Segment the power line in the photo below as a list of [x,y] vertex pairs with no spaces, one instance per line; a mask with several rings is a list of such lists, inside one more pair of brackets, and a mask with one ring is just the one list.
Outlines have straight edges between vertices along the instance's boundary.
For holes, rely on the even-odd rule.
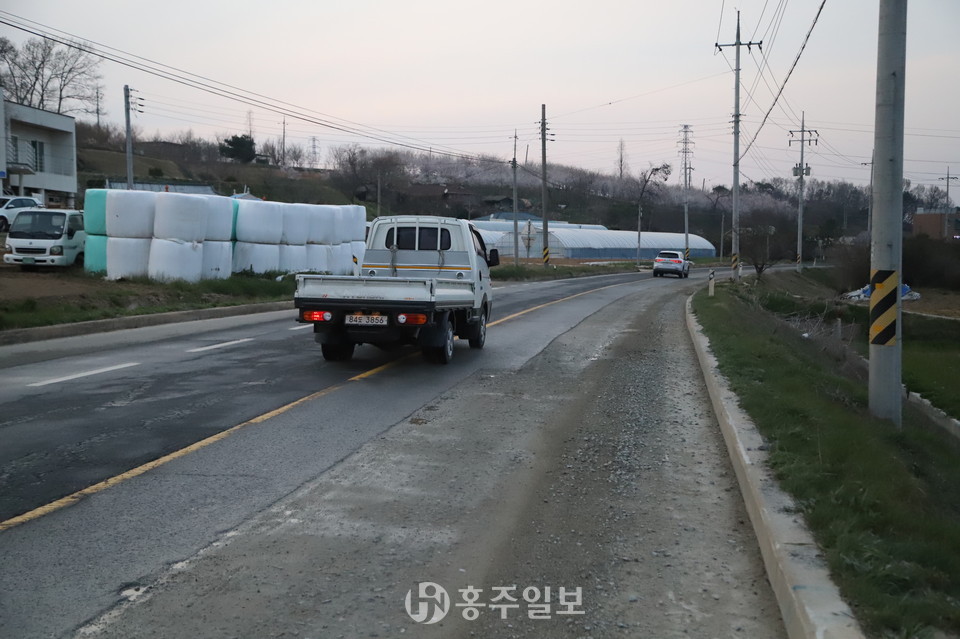
[[[80,38],[67,32],[52,28],[1,10],[0,14],[9,17],[0,19],[0,23],[61,45],[90,53],[106,60],[224,98],[232,100],[316,125],[387,144],[425,152],[431,151],[438,154],[475,160],[485,160],[485,158],[433,145],[425,141],[400,136],[400,140],[387,137],[395,134],[338,118],[344,125],[308,114],[318,112],[224,83],[206,77],[91,41],[79,42]],[[50,32],[57,32],[74,40],[55,35]],[[34,28],[27,24],[39,25]]]
[[810,28],[807,33],[794,61],[770,107],[766,113],[756,134],[742,154],[745,155],[756,140],[756,137],[762,129],[777,102],[794,70],[808,42],[813,30],[816,25],[823,8],[825,5],[826,0],[822,0],[821,4]]

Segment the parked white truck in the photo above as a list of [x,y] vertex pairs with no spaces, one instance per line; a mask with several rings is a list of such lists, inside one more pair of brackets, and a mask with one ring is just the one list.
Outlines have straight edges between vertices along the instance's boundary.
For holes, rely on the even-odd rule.
[[25,208],[19,210],[10,227],[4,248],[3,263],[20,265],[24,270],[39,266],[69,266],[75,264],[82,264],[86,238],[82,211],[57,209],[35,208]]
[[314,324],[314,340],[320,344],[324,358],[329,361],[345,361],[351,359],[356,345],[367,343],[386,348],[396,345],[411,344],[419,346],[428,361],[447,364],[453,356],[455,336],[468,340],[470,347],[479,349],[484,346],[492,305],[492,291],[489,268],[500,263],[497,250],[487,248],[475,227],[467,221],[451,218],[427,216],[378,217],[371,223],[359,276],[297,275],[295,299],[299,322]]

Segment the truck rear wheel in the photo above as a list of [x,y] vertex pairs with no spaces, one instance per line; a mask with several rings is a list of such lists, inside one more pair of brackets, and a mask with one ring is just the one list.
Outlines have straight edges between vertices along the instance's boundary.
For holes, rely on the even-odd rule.
[[486,332],[487,328],[487,311],[484,309],[481,313],[476,329],[473,333],[473,336],[468,339],[469,346],[474,349],[482,349],[485,343]]
[[434,363],[446,365],[452,360],[453,355],[455,334],[454,327],[452,322],[447,322],[444,337],[443,345],[438,347],[424,347],[422,351],[425,360]]
[[339,343],[337,344],[321,344],[321,348],[323,356],[326,361],[349,361],[352,357],[356,345],[352,343]]

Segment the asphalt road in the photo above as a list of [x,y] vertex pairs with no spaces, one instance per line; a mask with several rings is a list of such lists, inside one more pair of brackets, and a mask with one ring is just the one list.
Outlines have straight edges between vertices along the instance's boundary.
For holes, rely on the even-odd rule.
[[[310,333],[293,322],[293,311],[141,329],[0,348],[0,526],[8,528],[0,532],[0,637],[64,636],[112,606],[129,587],[196,553],[215,539],[318,476],[443,393],[482,370],[516,370],[586,318],[622,298],[641,292],[687,288],[682,281],[640,273],[498,287],[487,347],[479,352],[459,343],[450,366],[427,365],[411,350],[386,353],[369,346],[360,347],[351,363],[324,363]],[[72,501],[67,497],[92,486],[90,493]]]

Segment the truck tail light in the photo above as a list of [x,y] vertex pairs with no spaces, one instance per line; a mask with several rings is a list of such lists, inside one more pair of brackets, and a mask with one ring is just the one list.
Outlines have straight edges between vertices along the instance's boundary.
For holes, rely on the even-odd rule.
[[302,320],[309,322],[330,322],[333,318],[333,314],[329,311],[303,311],[302,316]]
[[397,323],[403,325],[423,325],[427,323],[427,314],[411,313],[402,313],[397,315]]

